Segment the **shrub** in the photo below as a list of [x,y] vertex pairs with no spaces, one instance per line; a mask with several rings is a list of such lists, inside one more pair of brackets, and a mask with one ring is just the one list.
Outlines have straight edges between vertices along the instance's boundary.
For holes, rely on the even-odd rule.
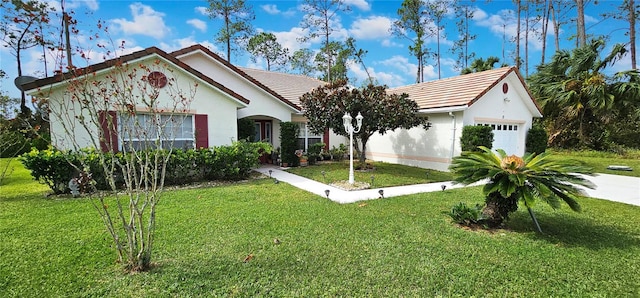
[[69,191],[68,185],[69,181],[77,175],[77,169],[83,168],[77,158],[78,156],[67,151],[60,151],[54,148],[50,148],[43,150],[33,149],[29,152],[21,156],[20,159],[24,166],[31,171],[31,175],[38,181],[45,184],[56,194],[65,193]]
[[526,141],[526,152],[537,154],[542,153],[546,151],[547,147],[548,136],[546,132],[542,127],[538,126],[534,126],[527,132]]
[[321,157],[321,153],[325,146],[326,146],[324,143],[320,142],[318,143],[312,144],[308,150],[308,161],[310,165],[311,165],[315,164],[317,160]]
[[453,221],[459,224],[469,226],[469,225],[478,224],[484,219],[482,215],[482,206],[477,203],[474,207],[468,206],[464,202],[460,202],[460,203],[452,207],[451,211],[447,214],[451,217]]
[[[236,141],[231,145],[211,148],[167,151],[163,150],[164,154],[170,154],[166,167],[165,185],[178,185],[195,182],[215,180],[236,180],[245,179],[253,169],[258,166],[261,152],[271,153],[271,147],[268,143]],[[71,184],[77,191],[84,192],[88,189],[84,180],[88,177],[92,178],[91,186],[102,191],[112,189],[107,181],[100,154],[103,154],[104,164],[109,165],[113,162],[117,166],[126,164],[125,159],[132,158],[130,154],[122,153],[111,154],[107,153],[99,153],[92,149],[84,149],[80,152],[60,151],[53,148],[43,150],[35,149],[19,158],[35,179],[48,185],[55,194],[69,193]],[[122,171],[116,169],[115,188],[121,188],[124,183],[124,178],[119,176]],[[138,163],[146,163],[144,159]]]
[[294,152],[297,150],[298,126],[296,123],[290,122],[282,122],[280,126],[281,155],[281,159],[283,163],[287,163],[291,166],[297,166],[299,163],[299,159]]
[[462,135],[460,139],[462,151],[480,151],[479,146],[483,146],[490,149],[492,148],[492,145],[494,136],[492,130],[491,126],[483,126],[480,125],[476,126],[464,126],[462,131]]
[[248,118],[237,119],[238,139],[239,140],[245,140],[250,142],[257,141],[262,141],[260,140],[254,140],[255,134],[256,133],[255,128],[255,122],[252,120]]
[[345,153],[346,155],[347,149],[345,145],[341,143],[340,145],[339,143],[339,147],[332,146],[331,150],[329,150],[330,153],[334,160],[338,161],[342,161],[344,158]]

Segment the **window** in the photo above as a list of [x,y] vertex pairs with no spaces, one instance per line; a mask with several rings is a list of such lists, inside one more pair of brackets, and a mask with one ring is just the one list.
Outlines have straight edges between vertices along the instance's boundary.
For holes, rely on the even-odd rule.
[[194,136],[193,116],[189,115],[173,114],[174,115],[165,114],[161,115],[147,114],[137,114],[133,115],[119,114],[118,128],[122,141],[122,148],[124,152],[131,148],[137,150],[146,149],[150,149],[159,147],[164,149],[173,148],[178,148],[187,149],[194,148],[195,141]]
[[322,135],[318,135],[314,134],[310,131],[310,127],[305,123],[300,122],[302,123],[298,123],[299,127],[298,148],[308,152],[308,148],[313,144],[322,142]]

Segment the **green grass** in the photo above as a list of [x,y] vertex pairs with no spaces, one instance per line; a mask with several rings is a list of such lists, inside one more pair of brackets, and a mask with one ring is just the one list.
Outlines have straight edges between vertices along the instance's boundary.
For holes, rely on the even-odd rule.
[[[451,173],[434,170],[380,162],[371,162],[375,169],[367,171],[354,171],[354,177],[355,181],[371,183],[371,176],[374,177],[373,187],[385,187],[448,181],[454,179]],[[343,181],[348,180],[349,174],[349,161],[337,162],[323,163],[306,167],[298,167],[289,169],[288,171],[297,175],[328,184],[338,181]]]
[[[631,150],[623,155],[609,152],[587,151],[589,150],[581,151],[561,151],[553,150],[553,158],[566,159],[566,158],[576,160],[582,162],[586,165],[592,167],[596,173],[600,173],[638,177],[640,177],[640,150]],[[609,170],[606,168],[610,165],[622,165],[631,167],[634,171],[627,171]]]
[[[11,184],[0,188],[0,297],[75,297],[79,296],[134,297],[218,296],[249,297],[263,296],[288,297],[344,296],[349,297],[385,296],[392,297],[474,296],[481,297],[564,297],[638,297],[640,290],[637,273],[640,268],[640,207],[587,198],[580,201],[584,211],[577,214],[565,208],[555,211],[544,205],[534,206],[545,235],[535,233],[526,210],[516,212],[506,228],[493,233],[464,230],[452,224],[444,212],[458,202],[479,203],[483,199],[478,187],[368,201],[362,208],[358,203],[341,205],[292,187],[286,183],[274,184],[268,179],[211,188],[167,192],[158,209],[158,227],[153,259],[158,265],[149,272],[127,275],[120,271],[109,239],[96,212],[88,199],[45,198],[41,187],[23,176],[17,167]],[[241,262],[250,252],[256,257],[247,263]],[[273,243],[274,237],[282,241],[278,246]]]

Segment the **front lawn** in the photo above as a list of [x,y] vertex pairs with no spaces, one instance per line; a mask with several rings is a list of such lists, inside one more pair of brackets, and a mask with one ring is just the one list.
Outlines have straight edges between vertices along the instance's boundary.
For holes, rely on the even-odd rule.
[[[534,207],[545,235],[535,233],[526,210],[516,212],[506,229],[494,232],[470,231],[454,226],[443,212],[460,201],[472,204],[483,202],[479,188],[467,188],[341,205],[283,183],[274,184],[269,178],[213,188],[169,191],[158,208],[158,228],[153,259],[158,266],[152,271],[130,275],[123,274],[114,263],[115,255],[99,217],[88,200],[57,197],[44,198],[42,187],[23,177],[0,189],[0,297],[61,297],[72,296],[141,297],[225,296],[242,297],[306,297],[329,296],[361,297],[376,296],[399,297],[468,296],[487,297],[590,297],[638,297],[640,290],[637,274],[640,266],[640,207],[588,198],[580,200],[584,211],[576,214],[567,208],[555,211],[541,204]],[[245,263],[242,259],[252,253],[255,258]]]
[[[354,177],[355,181],[371,183],[373,175],[373,183],[372,187],[386,187],[447,181],[451,181],[453,177],[451,173],[434,170],[388,163],[367,161],[375,168],[373,170],[361,171],[354,171]],[[305,167],[299,167],[291,168],[287,171],[294,174],[327,184],[330,184],[339,181],[344,181],[348,180],[349,174],[349,161],[322,163]],[[358,163],[354,159],[354,166]]]
[[[590,150],[580,151],[570,151],[552,150],[553,158],[571,159],[580,161],[593,168],[596,173],[603,173],[617,175],[640,177],[640,150],[629,150],[626,154],[622,155],[609,152],[589,151]],[[610,170],[606,168],[610,165],[622,165],[631,167],[633,171]]]

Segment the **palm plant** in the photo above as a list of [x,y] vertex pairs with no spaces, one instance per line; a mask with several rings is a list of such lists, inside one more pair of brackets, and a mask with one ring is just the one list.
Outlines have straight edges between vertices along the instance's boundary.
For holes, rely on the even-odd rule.
[[517,210],[519,201],[522,201],[527,208],[539,231],[541,230],[531,209],[537,200],[544,201],[555,209],[560,207],[561,202],[565,202],[573,211],[580,211],[580,207],[575,197],[585,194],[577,185],[591,188],[595,187],[592,183],[578,174],[592,174],[591,169],[566,160],[553,160],[549,158],[549,153],[536,154],[527,154],[522,158],[514,155],[508,156],[499,148],[496,154],[486,147],[480,146],[481,152],[465,152],[453,159],[450,169],[455,175],[454,182],[467,185],[489,179],[483,188],[483,192],[486,197],[482,212],[486,224],[493,228],[499,226],[508,219],[509,214]]
[[538,66],[537,72],[531,76],[528,81],[533,94],[541,105],[545,116],[551,144],[564,147],[585,146],[600,150],[606,140],[606,126],[615,116],[616,107],[621,105],[623,101],[628,100],[635,103],[638,96],[638,81],[633,79],[638,70],[617,73],[613,76],[606,76],[605,69],[614,64],[626,54],[627,50],[622,44],[614,45],[610,53],[601,58],[601,54],[606,46],[603,39],[595,39],[583,47],[577,48],[570,52],[565,50],[557,52],[549,63]]

